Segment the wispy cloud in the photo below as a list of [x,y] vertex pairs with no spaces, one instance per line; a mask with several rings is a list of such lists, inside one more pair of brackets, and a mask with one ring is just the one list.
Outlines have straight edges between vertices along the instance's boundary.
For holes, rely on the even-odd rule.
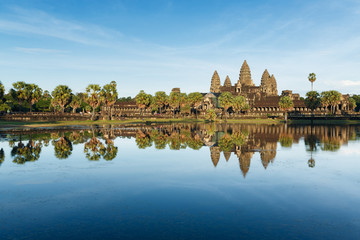
[[13,8],[11,13],[4,15],[0,17],[0,31],[2,32],[18,34],[30,34],[51,37],[65,40],[90,45],[103,45],[105,40],[112,40],[123,36],[120,32],[95,25],[79,23],[65,20],[57,18],[45,12],[38,10],[29,10],[16,7]]
[[65,54],[71,52],[69,51],[54,49],[36,48],[28,48],[20,47],[16,47],[15,50],[16,51],[29,54]]

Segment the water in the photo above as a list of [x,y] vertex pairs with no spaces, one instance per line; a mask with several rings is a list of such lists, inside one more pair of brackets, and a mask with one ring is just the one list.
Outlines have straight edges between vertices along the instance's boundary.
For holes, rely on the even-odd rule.
[[1,131],[0,155],[0,239],[360,239],[360,126],[283,126],[175,124],[176,125],[108,126],[77,127],[73,129],[33,129],[25,131]]

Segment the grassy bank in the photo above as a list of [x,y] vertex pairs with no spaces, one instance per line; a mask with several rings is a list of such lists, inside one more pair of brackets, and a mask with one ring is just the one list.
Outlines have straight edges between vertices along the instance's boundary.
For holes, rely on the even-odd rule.
[[[0,128],[23,127],[48,127],[61,126],[84,125],[92,125],[97,124],[95,125],[118,124],[139,124],[162,123],[204,123],[208,121],[201,119],[175,118],[171,119],[151,119],[117,120],[101,120],[93,121],[89,120],[83,121],[32,121],[26,122],[4,121],[0,121]],[[226,122],[229,123],[255,124],[279,124],[280,122],[279,120],[267,119],[230,119]],[[225,123],[225,120],[217,120],[216,123]]]
[[[208,122],[203,119],[174,118],[170,119],[151,119],[117,120],[101,120],[93,121],[89,120],[83,121],[32,121],[27,122],[5,121],[0,121],[0,128],[14,128],[29,127],[33,128],[40,127],[71,126],[78,125],[96,125],[119,124],[140,124],[163,123],[165,124],[170,123],[203,123]],[[235,124],[233,123],[246,124],[281,124],[284,122],[282,120],[274,119],[228,119],[226,123]],[[360,120],[314,120],[313,123],[317,125],[337,125],[356,124],[360,124]],[[308,120],[291,120],[288,124],[310,125],[312,121]],[[225,120],[221,119],[217,119],[215,123],[225,123]]]

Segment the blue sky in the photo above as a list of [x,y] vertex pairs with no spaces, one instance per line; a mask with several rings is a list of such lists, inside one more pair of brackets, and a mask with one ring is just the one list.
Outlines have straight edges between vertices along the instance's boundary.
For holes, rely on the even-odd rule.
[[80,1],[0,0],[0,79],[8,90],[14,81],[24,81],[38,84],[44,89],[51,90],[59,84],[69,85],[75,92],[84,91],[86,86],[91,83],[105,84],[115,80],[118,84],[118,91],[121,96],[134,96],[142,89],[150,93],[160,90],[170,91],[174,87],[180,87],[183,92],[197,91],[208,92],[210,87],[210,80],[215,68],[218,72],[222,82],[228,74],[233,84],[237,81],[242,62],[246,59],[251,69],[254,83],[259,86],[261,76],[265,68],[277,78],[279,92],[288,88],[303,95],[311,88],[306,76],[311,72],[315,72],[318,78],[314,85],[315,90],[320,91],[333,89],[352,94],[360,94],[360,0],[268,1],[213,1],[179,1],[159,0],[145,1],[98,1],[84,0]]

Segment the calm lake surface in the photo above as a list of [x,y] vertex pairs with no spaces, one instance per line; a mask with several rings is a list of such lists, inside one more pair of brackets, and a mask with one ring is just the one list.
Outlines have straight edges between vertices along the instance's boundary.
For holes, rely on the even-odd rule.
[[79,126],[69,129],[30,129],[26,131],[0,130],[0,239],[360,239],[360,126],[292,126],[177,124],[173,125]]

